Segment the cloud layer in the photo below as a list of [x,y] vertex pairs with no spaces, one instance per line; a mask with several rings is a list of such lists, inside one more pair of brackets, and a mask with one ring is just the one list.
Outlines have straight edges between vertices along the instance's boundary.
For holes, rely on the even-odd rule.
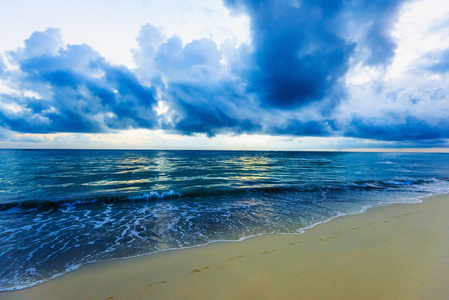
[[[392,29],[400,16],[405,1],[322,1],[294,0],[272,1],[225,0],[224,4],[236,14],[247,14],[251,22],[251,43],[237,45],[229,41],[218,46],[212,39],[205,38],[185,43],[177,36],[166,36],[162,30],[149,24],[143,25],[137,38],[138,48],[132,50],[136,68],[132,69],[109,62],[88,45],[64,45],[60,30],[52,28],[35,32],[26,40],[23,47],[4,54],[7,64],[0,58],[0,83],[8,88],[0,90],[0,127],[6,130],[24,133],[55,133],[60,132],[103,133],[118,130],[145,128],[189,135],[200,133],[208,135],[253,133],[294,136],[344,136],[389,141],[440,142],[449,137],[448,94],[449,49],[437,49],[424,54],[421,59],[405,76],[388,80],[388,70],[395,60],[397,41],[393,35]],[[376,74],[365,81],[359,79],[367,74]]]
[[110,65],[100,55],[87,45],[63,45],[59,30],[50,28],[43,32],[35,32],[25,42],[25,47],[7,53],[12,62],[17,65],[18,69],[5,72],[4,79],[15,92],[8,95],[1,94],[2,104],[0,114],[0,124],[13,131],[35,133],[70,132],[83,132],[87,133],[104,132],[113,129],[125,129],[133,127],[153,128],[156,122],[153,108],[156,104],[152,88],[141,85],[136,76],[128,68]]

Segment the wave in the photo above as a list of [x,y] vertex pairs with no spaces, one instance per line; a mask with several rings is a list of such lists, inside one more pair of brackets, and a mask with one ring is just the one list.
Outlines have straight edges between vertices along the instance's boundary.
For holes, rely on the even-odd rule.
[[107,204],[111,203],[152,201],[185,198],[193,198],[198,199],[216,197],[229,197],[243,195],[258,195],[271,196],[289,193],[337,192],[342,192],[380,190],[396,190],[409,189],[415,187],[419,192],[419,187],[442,182],[449,182],[449,178],[430,178],[428,179],[406,179],[357,181],[337,184],[319,185],[297,185],[287,184],[283,185],[279,184],[275,185],[260,185],[235,187],[223,186],[211,186],[199,188],[195,187],[181,192],[172,190],[164,191],[151,191],[140,194],[104,195],[96,195],[67,199],[39,199],[14,201],[0,204],[0,211],[14,211],[17,209],[47,209],[56,208],[64,206],[76,206],[89,205],[97,203]]
[[428,179],[402,179],[390,180],[386,180],[372,181],[374,180],[366,181],[358,181],[354,182],[354,186],[361,188],[366,188],[368,189],[373,188],[377,189],[392,188],[404,186],[412,186],[425,184],[436,183],[442,181],[449,181],[449,178],[439,178],[441,179],[433,178]]
[[159,199],[157,200],[164,199],[168,199],[181,197],[183,195],[180,193],[178,193],[172,190],[169,190],[171,191],[159,193],[155,191],[141,195],[132,196],[128,196],[127,199],[132,200],[144,200]]
[[129,196],[125,195],[117,196],[106,195],[93,197],[87,197],[75,199],[65,199],[43,200],[26,200],[9,202],[0,204],[0,211],[14,211],[17,209],[46,209],[57,208],[67,206],[79,206],[99,203],[103,203],[132,202],[153,200],[172,199],[182,197],[182,194],[171,190],[169,191],[159,192],[155,191],[151,191],[145,194]]

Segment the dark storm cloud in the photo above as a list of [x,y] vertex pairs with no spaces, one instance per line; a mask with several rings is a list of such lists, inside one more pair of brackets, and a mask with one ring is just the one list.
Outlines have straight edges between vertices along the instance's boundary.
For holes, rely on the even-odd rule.
[[[175,101],[172,105],[179,114],[175,121],[175,129],[183,134],[202,133],[206,133],[209,137],[222,132],[247,133],[260,132],[262,128],[258,121],[249,119],[249,116],[242,115],[238,115],[239,109],[246,110],[242,107],[236,106],[237,102],[242,102],[242,99],[238,99],[239,95],[233,95],[234,86],[221,82],[207,87],[203,85],[187,84],[173,84],[168,88],[168,92]],[[235,99],[234,103],[228,100]]]
[[154,112],[152,108],[156,103],[151,89],[140,84],[136,76],[124,67],[110,65],[96,52],[87,45],[69,45],[63,48],[60,39],[59,31],[55,29],[48,29],[44,32],[35,32],[25,43],[25,47],[8,53],[13,60],[19,66],[19,71],[10,71],[7,77],[19,91],[33,91],[31,95],[0,95],[3,103],[19,105],[22,109],[16,110],[8,110],[6,105],[0,107],[0,121],[3,126],[14,131],[36,133],[67,132],[104,132],[110,129],[122,129],[134,127],[153,128],[155,121]]
[[347,131],[346,135],[352,137],[368,138],[389,141],[405,141],[432,140],[445,139],[449,138],[449,121],[446,119],[439,119],[435,120],[431,123],[412,117],[407,117],[403,122],[388,122],[384,119],[365,118],[353,117],[350,127]]
[[[246,76],[250,82],[250,91],[259,94],[262,107],[272,107],[284,109],[290,109],[303,106],[314,101],[320,101],[324,98],[331,98],[334,102],[340,100],[345,90],[342,79],[348,70],[349,60],[357,48],[360,53],[359,57],[365,64],[376,65],[388,63],[394,54],[396,44],[388,31],[396,15],[402,1],[298,1],[292,0],[286,1],[225,0],[226,4],[235,10],[245,11],[251,18],[252,43],[255,49],[253,54],[256,64]],[[365,29],[363,40],[351,41],[351,35],[361,28]]]
[[250,91],[259,94],[263,107],[273,107],[287,109],[298,107],[331,96],[334,91],[339,89],[339,80],[346,72],[348,68],[348,61],[354,49],[354,44],[345,40],[333,31],[332,22],[339,5],[336,0],[328,5],[308,1],[299,3],[295,5],[290,1],[226,1],[230,7],[244,7],[251,19],[252,43],[255,49],[253,54],[256,64],[247,76],[250,82]]

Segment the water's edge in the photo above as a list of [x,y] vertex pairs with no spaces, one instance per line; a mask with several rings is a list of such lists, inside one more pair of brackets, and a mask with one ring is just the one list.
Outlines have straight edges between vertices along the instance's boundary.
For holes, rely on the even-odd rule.
[[32,284],[19,286],[9,289],[0,289],[0,293],[7,292],[11,292],[34,287],[45,283],[78,270],[83,267],[89,265],[110,262],[120,260],[126,260],[153,255],[160,253],[172,251],[181,251],[194,248],[205,247],[212,244],[223,243],[238,243],[250,239],[268,235],[299,235],[303,234],[308,230],[320,225],[326,224],[335,219],[348,216],[363,214],[373,208],[403,204],[416,204],[421,203],[427,199],[440,196],[449,195],[449,194],[432,194],[420,196],[416,198],[412,198],[408,201],[394,202],[381,202],[365,206],[361,210],[350,213],[343,213],[315,223],[309,226],[300,229],[294,233],[278,233],[268,232],[250,236],[242,237],[236,240],[216,240],[210,241],[204,244],[180,248],[174,248],[132,256],[116,258],[107,260],[101,260],[78,265],[71,268],[62,273],[56,274],[50,278],[38,281]]

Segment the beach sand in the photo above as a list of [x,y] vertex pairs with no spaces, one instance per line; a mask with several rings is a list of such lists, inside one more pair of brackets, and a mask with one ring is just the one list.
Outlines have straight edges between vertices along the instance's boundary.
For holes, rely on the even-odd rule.
[[424,198],[423,203],[390,205],[371,209],[363,214],[340,217],[314,227],[299,235],[267,235],[248,239],[242,242],[215,243],[207,246],[166,252],[131,259],[88,265],[66,275],[34,287],[17,291],[0,293],[0,299],[449,299],[449,194]]

